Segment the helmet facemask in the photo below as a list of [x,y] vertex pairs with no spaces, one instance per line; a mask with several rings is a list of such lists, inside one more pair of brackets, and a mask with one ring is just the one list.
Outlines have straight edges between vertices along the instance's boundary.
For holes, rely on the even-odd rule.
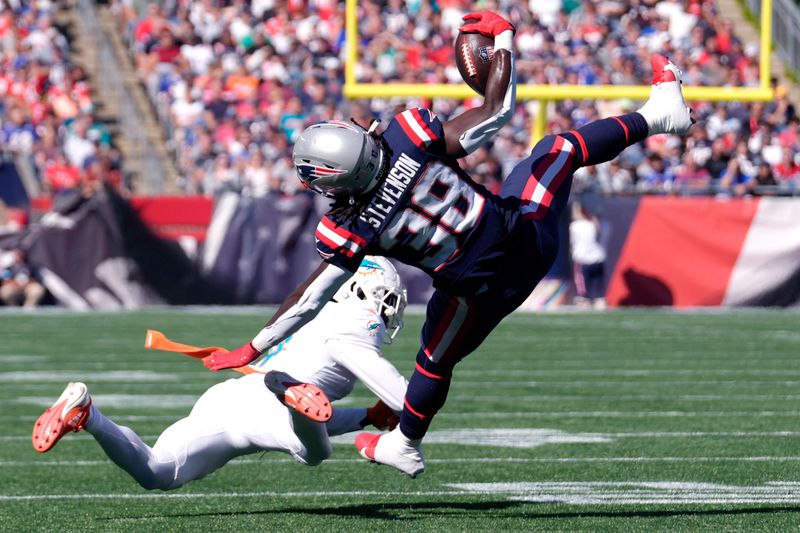
[[384,344],[390,344],[404,326],[403,315],[407,302],[407,293],[396,271],[389,261],[381,257],[368,256],[364,260],[356,273],[335,294],[334,299],[339,302],[350,300],[356,300],[372,304],[384,322],[387,333],[384,337]]
[[379,286],[372,289],[372,298],[378,307],[378,311],[383,320],[386,327],[387,334],[384,340],[384,344],[391,344],[398,333],[404,327],[403,315],[407,302],[407,294],[405,289],[400,289],[384,286]]

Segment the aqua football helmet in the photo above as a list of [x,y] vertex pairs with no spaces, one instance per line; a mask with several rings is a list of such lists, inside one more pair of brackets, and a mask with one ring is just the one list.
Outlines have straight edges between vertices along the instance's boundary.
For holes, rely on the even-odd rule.
[[377,256],[366,256],[362,261],[357,271],[334,295],[334,300],[341,303],[350,300],[368,301],[373,304],[385,323],[387,334],[383,340],[389,345],[403,326],[403,315],[407,302],[407,292],[396,269],[387,259]]

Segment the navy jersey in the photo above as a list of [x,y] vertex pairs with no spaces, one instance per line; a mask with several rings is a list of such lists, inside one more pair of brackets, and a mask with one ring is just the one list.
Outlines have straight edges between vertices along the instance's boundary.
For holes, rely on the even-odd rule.
[[478,249],[487,248],[500,237],[506,224],[498,209],[494,197],[481,186],[474,183],[446,154],[441,121],[428,109],[409,109],[392,118],[383,135],[390,152],[389,171],[367,205],[355,219],[334,220],[327,214],[319,224],[316,233],[318,251],[324,260],[355,272],[365,254],[383,255],[422,269],[438,281],[454,281],[465,276],[473,265],[466,258]]

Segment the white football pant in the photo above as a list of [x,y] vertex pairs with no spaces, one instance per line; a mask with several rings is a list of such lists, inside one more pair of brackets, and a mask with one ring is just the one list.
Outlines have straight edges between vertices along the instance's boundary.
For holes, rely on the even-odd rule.
[[167,490],[178,488],[190,481],[201,478],[213,472],[237,456],[263,451],[282,451],[290,454],[299,462],[313,467],[331,455],[331,447],[324,424],[312,421],[284,406],[265,386],[262,374],[252,374],[239,378],[231,379],[210,388],[199,398],[188,417],[178,421],[166,429],[151,449],[132,429],[114,423],[93,406],[85,428],[91,433],[111,460],[127,472],[144,488]]

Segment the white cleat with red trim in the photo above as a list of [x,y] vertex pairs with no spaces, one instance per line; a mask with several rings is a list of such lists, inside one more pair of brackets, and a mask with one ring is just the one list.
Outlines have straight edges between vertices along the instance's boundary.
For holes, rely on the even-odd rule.
[[32,443],[36,451],[43,453],[48,451],[65,435],[69,432],[76,432],[83,429],[90,414],[92,401],[87,388],[85,384],[78,382],[70,382],[56,402],[41,415],[34,424],[32,435]]
[[424,471],[424,460],[421,448],[421,440],[412,440],[404,436],[398,427],[391,432],[384,434],[362,433],[356,436],[355,445],[361,455],[367,460],[394,467],[413,478]]
[[680,70],[664,56],[656,54],[650,58],[654,76],[650,96],[644,106],[637,111],[645,118],[648,125],[648,136],[663,133],[682,135],[687,135],[694,121],[683,97],[681,87],[682,82]]

